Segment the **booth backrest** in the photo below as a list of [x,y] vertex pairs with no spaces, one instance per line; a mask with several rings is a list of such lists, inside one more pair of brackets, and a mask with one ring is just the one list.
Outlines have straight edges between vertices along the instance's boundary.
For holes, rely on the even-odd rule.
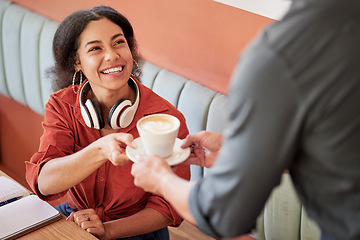
[[[54,62],[52,54],[52,39],[57,27],[58,23],[48,19],[38,14],[6,0],[0,0],[0,94],[16,101],[26,106],[38,114],[44,114],[44,107],[51,93],[50,81],[45,72],[48,67],[52,66]],[[142,67],[142,75],[140,79],[142,83],[167,100],[180,110],[185,116],[190,133],[194,133],[203,130],[222,132],[226,123],[226,105],[227,97],[195,82],[145,61]],[[258,230],[260,239],[318,239],[319,232],[316,226],[306,218],[306,215],[294,191],[289,175],[284,174],[282,183],[273,193],[264,209],[264,213],[259,218]],[[205,173],[203,168],[196,166],[191,166],[191,180],[195,181],[203,177]],[[23,163],[26,159],[18,159]],[[0,165],[4,159],[0,159]]]
[[6,96],[10,97],[34,110],[42,115],[44,111],[44,106],[48,99],[50,94],[50,83],[45,75],[45,71],[49,66],[53,65],[52,48],[52,39],[58,24],[44,17],[10,2],[6,1],[0,1],[0,12],[2,32],[0,54],[1,52],[0,65],[0,74],[1,78],[0,87],[0,93]]

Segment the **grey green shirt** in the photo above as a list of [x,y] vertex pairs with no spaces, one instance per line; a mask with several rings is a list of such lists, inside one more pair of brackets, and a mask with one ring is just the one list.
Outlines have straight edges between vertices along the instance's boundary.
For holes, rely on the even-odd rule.
[[266,28],[241,56],[235,71],[229,93],[229,123],[224,133],[224,142],[217,161],[204,178],[196,184],[189,197],[190,209],[200,229],[206,233],[215,237],[231,237],[246,233],[254,224],[273,188],[279,184],[283,171],[288,168],[296,189],[310,217],[316,221],[322,230],[338,239],[360,239],[360,0],[294,0],[290,10],[284,18]]

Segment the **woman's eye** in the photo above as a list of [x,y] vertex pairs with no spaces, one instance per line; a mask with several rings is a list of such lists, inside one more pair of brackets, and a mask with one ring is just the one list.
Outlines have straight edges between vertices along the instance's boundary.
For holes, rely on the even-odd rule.
[[93,51],[101,49],[98,47],[93,47],[89,49],[88,52],[92,52]]
[[126,42],[122,39],[117,41],[116,40],[115,45],[121,44]]

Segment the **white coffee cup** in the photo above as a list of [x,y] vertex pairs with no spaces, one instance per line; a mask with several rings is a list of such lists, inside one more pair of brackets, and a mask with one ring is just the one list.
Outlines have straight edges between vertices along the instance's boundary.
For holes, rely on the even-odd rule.
[[137,128],[142,141],[143,146],[146,154],[153,155],[157,155],[163,158],[166,158],[172,155],[173,151],[174,144],[179,130],[180,125],[180,121],[175,117],[171,115],[167,114],[152,114],[154,115],[149,115],[142,118],[137,122]]

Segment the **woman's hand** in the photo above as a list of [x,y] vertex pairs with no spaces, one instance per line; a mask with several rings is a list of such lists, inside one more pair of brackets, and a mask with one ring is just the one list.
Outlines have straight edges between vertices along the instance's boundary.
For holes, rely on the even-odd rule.
[[76,212],[72,212],[68,218],[65,220],[75,222],[75,223],[88,232],[96,236],[97,238],[105,240],[105,229],[103,224],[99,217],[94,210],[95,209],[85,209]]
[[208,168],[213,165],[217,158],[218,152],[222,145],[223,135],[215,132],[202,131],[196,134],[188,135],[187,137],[182,145],[183,148],[191,147],[191,153],[189,158],[184,163],[197,165]]
[[99,145],[100,152],[104,158],[112,162],[113,165],[117,166],[126,164],[129,160],[129,159],[126,154],[125,151],[126,146],[129,145],[130,147],[134,147],[132,143],[134,137],[130,134],[124,133],[114,133],[105,136],[101,138],[95,142],[93,143]]

